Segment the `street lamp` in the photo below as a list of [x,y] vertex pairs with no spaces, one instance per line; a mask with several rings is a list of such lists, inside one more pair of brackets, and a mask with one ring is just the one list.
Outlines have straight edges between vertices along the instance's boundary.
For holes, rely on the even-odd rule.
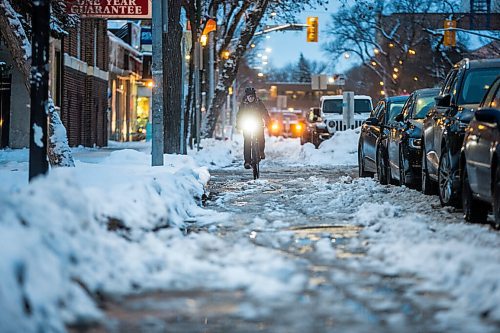
[[412,49],[409,49],[408,52],[410,55],[415,55],[416,53],[416,51]]
[[344,57],[345,59],[349,59],[350,58],[350,54],[348,53],[344,53]]
[[374,61],[373,61],[370,63],[374,66],[375,66],[378,64]]
[[230,55],[230,51],[226,50],[224,50],[221,55],[222,59],[226,60],[229,59]]
[[380,52],[381,51],[377,48],[373,48],[375,49],[373,50],[376,55],[378,55]]

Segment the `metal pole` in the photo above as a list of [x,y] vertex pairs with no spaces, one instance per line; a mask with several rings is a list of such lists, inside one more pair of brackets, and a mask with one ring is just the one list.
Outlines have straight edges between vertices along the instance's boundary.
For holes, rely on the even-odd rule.
[[159,166],[163,165],[164,137],[164,127],[163,120],[164,116],[163,95],[163,64],[162,49],[163,47],[162,36],[166,27],[164,23],[167,18],[164,14],[168,5],[166,0],[153,1],[152,26],[153,52],[152,59],[153,62],[152,67],[153,81],[154,83],[152,100],[152,166]]
[[29,174],[29,180],[48,172],[47,150],[48,142],[48,83],[49,79],[48,64],[49,59],[50,9],[50,0],[33,1],[32,24],[32,47],[31,84],[30,130]]
[[180,150],[181,154],[186,154],[187,152],[186,148],[185,130],[185,88],[186,66],[186,54],[185,39],[184,35],[181,42],[181,56],[182,60],[181,75],[182,79],[181,90],[181,99],[180,122]]
[[[208,81],[208,98],[206,104],[208,109],[211,105],[214,94],[215,86],[215,75],[214,71],[215,53],[214,46],[215,42],[214,37],[214,32],[210,32],[208,38],[208,67],[207,71]],[[214,15],[213,10],[213,6],[212,6],[210,14],[213,18]]]
[[200,72],[202,61],[202,49],[198,40],[195,43],[195,61],[194,59],[195,65],[195,88],[196,108],[195,113],[196,111],[196,137],[197,148],[198,152],[200,149],[201,113],[201,99]]

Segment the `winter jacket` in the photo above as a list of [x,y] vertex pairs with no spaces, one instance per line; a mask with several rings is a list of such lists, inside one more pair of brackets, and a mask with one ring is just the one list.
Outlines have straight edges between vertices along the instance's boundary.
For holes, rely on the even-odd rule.
[[270,120],[270,116],[266,108],[260,99],[256,99],[255,101],[251,103],[245,100],[240,105],[239,110],[237,114],[236,123],[238,128],[241,128],[241,120],[248,116],[260,117],[263,122],[263,126],[267,125]]

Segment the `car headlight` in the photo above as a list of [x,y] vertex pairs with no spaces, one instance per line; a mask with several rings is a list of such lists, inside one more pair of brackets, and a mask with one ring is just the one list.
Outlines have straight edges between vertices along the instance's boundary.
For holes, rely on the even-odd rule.
[[328,124],[329,127],[334,128],[335,126],[335,122],[333,121],[329,121]]
[[258,128],[258,123],[256,119],[254,118],[245,118],[243,122],[243,131],[246,133],[250,134],[256,132],[256,131]]
[[410,138],[409,141],[409,145],[411,148],[420,149],[421,149],[422,145],[422,140],[419,138]]

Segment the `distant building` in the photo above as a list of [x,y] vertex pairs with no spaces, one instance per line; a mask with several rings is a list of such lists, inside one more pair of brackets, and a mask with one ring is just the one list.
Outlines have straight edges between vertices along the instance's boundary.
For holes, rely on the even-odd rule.
[[313,107],[319,106],[321,96],[341,94],[342,92],[341,86],[333,85],[328,85],[326,90],[313,90],[311,84],[311,83],[265,82],[256,85],[257,92],[259,97],[263,102],[269,111],[278,110],[297,110],[306,111]]
[[151,52],[147,52],[145,57],[142,47],[143,40],[142,27],[134,22],[126,21],[109,21],[108,26],[108,34],[110,46],[110,78],[109,82],[110,96],[110,139],[117,141],[133,141],[142,140],[146,138],[151,106],[152,85],[151,76]]

